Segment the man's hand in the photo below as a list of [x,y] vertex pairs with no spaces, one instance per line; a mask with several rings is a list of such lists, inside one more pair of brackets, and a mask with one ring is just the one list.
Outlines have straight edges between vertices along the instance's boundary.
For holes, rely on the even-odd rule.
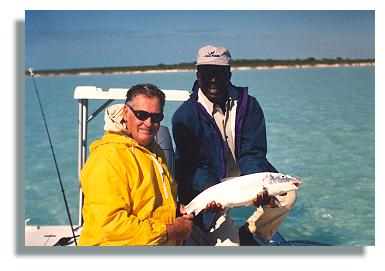
[[[279,202],[278,201],[275,197],[271,196],[268,196],[268,192],[267,189],[264,188],[264,189],[262,192],[258,193],[257,197],[253,199],[253,205],[257,207],[263,206],[268,204],[272,208],[274,208],[279,206]],[[281,195],[284,196],[284,194]]]
[[203,211],[207,212],[220,211],[224,211],[224,209],[220,203],[215,203],[217,202],[213,201],[207,204],[205,210]]
[[[174,220],[173,224],[168,224],[166,225],[167,231],[167,238],[170,240],[184,241],[188,239],[191,233],[193,225],[193,223],[191,219],[187,219],[184,217],[185,215],[183,216],[178,217]],[[188,215],[186,213],[186,216],[190,216]]]

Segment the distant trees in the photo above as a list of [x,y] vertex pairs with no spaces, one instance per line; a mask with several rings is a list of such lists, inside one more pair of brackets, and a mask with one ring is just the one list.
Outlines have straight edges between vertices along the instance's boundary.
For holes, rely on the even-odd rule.
[[[375,59],[353,59],[338,57],[333,59],[329,58],[316,59],[315,57],[309,57],[305,59],[286,59],[282,60],[274,59],[236,59],[231,61],[231,67],[249,67],[253,68],[260,67],[288,66],[311,65],[323,64],[328,65],[343,64],[366,63],[374,64]],[[46,70],[37,70],[33,72],[37,75],[49,75],[70,74],[89,73],[108,74],[108,73],[141,71],[162,70],[191,70],[195,69],[195,62],[187,62],[189,63],[167,64],[160,63],[156,65],[138,66],[116,67],[85,68],[77,69]],[[25,75],[30,74],[26,70]]]

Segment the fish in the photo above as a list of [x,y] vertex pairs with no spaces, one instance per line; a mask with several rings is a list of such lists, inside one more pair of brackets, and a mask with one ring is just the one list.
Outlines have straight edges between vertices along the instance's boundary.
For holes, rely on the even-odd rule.
[[268,195],[271,196],[276,196],[290,191],[297,190],[302,181],[289,175],[281,173],[265,172],[260,172],[241,176],[222,179],[221,182],[208,188],[200,193],[189,203],[185,207],[187,214],[191,214],[198,215],[202,210],[206,208],[207,204],[213,201],[220,204],[225,208],[229,208],[244,207],[253,205],[253,201],[257,196],[260,193],[267,189]]

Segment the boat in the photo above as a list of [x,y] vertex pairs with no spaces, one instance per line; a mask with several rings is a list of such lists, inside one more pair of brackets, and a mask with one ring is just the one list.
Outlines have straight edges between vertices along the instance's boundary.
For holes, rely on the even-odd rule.
[[[86,161],[87,155],[87,138],[88,124],[102,111],[115,100],[125,100],[128,88],[111,88],[107,90],[93,86],[77,86],[74,91],[74,97],[78,102],[78,177]],[[25,247],[35,246],[39,247],[46,246],[76,246],[82,229],[83,221],[82,217],[83,195],[79,180],[79,220],[73,224],[68,211],[70,225],[28,225],[29,218],[25,222]],[[269,243],[263,243],[255,236],[249,233],[239,233],[242,240],[241,245],[250,246],[309,246],[328,245],[306,240],[292,241],[288,241],[278,232]],[[169,130],[166,126],[161,126],[157,135],[155,138],[165,153],[168,167],[173,174],[174,171],[174,151]],[[162,89],[166,96],[166,102],[171,102],[175,101],[182,102],[189,98],[189,92],[185,90],[172,90]],[[89,113],[88,104],[89,100],[101,100],[106,101],[93,112]],[[34,74],[30,71],[32,78]]]

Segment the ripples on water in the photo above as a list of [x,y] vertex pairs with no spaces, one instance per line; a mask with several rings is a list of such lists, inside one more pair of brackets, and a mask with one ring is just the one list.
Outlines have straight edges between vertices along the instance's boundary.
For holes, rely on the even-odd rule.
[[[279,231],[289,240],[307,239],[338,245],[374,245],[374,206],[374,67],[356,67],[354,68],[329,68],[233,71],[232,82],[236,85],[249,85],[251,95],[256,96],[265,113],[268,141],[268,158],[279,170],[303,179],[295,205]],[[165,89],[190,89],[195,76],[193,72],[177,73],[86,76],[42,77],[36,78],[61,173],[73,220],[78,220],[77,140],[77,101],[73,100],[73,91],[76,85],[94,85],[106,89],[112,87],[129,87],[140,82],[151,82]],[[63,201],[47,138],[30,77],[25,79],[25,218],[31,218],[30,224],[68,224]],[[102,135],[103,120],[100,116],[89,124],[89,143]],[[174,102],[165,104],[166,117],[162,125],[170,126],[172,114],[181,103]],[[232,210],[237,224],[241,225],[247,216],[253,211],[249,208]],[[101,103],[92,101],[90,105],[90,113]]]

